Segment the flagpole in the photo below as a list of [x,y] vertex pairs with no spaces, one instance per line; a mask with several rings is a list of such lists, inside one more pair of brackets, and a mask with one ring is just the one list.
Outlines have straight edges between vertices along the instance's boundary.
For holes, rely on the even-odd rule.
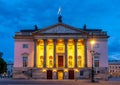
[[58,12],[58,22],[61,23],[62,23],[62,18],[61,11],[61,7],[59,7]]

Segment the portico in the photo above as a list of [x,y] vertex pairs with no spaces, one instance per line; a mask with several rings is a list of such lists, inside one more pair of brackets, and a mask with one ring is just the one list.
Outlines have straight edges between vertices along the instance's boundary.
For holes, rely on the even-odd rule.
[[35,64],[36,62],[36,68],[61,68],[59,67],[65,68],[63,67],[70,68],[81,68],[85,67],[85,61],[84,63],[85,58],[84,55],[85,57],[84,49],[85,51],[84,40],[82,39],[75,39],[77,40],[71,39],[63,39],[60,38],[56,39],[45,39],[47,40],[43,39],[39,39],[37,40],[37,44],[35,44],[36,50],[36,56],[34,56],[34,59],[36,59],[35,62],[36,60]]
[[36,49],[35,51],[36,55],[35,57],[34,55],[34,58],[36,62],[33,64],[37,64],[36,65],[35,69],[36,68],[43,70],[49,71],[48,73],[50,74],[50,69],[52,69],[51,71],[54,72],[55,72],[56,69],[57,75],[58,77],[62,75],[64,78],[64,70],[68,69],[67,70],[69,71],[69,69],[72,69],[74,72],[74,68],[80,70],[78,69],[83,68],[85,67],[85,63],[88,63],[86,62],[85,61],[85,55],[84,51],[85,53],[84,39],[78,39],[70,38],[66,39],[62,38],[58,38],[54,39],[50,38],[51,39],[38,39],[36,40],[36,44],[34,44],[34,45]]

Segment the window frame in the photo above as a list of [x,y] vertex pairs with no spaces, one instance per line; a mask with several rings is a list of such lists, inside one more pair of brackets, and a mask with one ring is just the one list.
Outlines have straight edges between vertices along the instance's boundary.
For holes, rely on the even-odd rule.
[[28,56],[26,55],[25,54],[22,58],[22,66],[24,67],[28,67]]
[[23,44],[22,47],[25,48],[29,48],[28,44]]
[[100,67],[100,56],[99,55],[95,55],[94,58],[94,67]]

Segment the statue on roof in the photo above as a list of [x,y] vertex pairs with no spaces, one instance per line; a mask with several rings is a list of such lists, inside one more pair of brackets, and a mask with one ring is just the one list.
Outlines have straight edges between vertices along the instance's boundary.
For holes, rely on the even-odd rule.
[[61,14],[58,18],[58,22],[62,23],[62,17]]

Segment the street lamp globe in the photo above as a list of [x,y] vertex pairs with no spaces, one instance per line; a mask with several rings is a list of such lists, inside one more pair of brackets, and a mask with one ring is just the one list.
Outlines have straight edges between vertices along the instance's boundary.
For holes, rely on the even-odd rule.
[[90,42],[92,46],[93,45],[96,43],[94,39],[93,38]]

